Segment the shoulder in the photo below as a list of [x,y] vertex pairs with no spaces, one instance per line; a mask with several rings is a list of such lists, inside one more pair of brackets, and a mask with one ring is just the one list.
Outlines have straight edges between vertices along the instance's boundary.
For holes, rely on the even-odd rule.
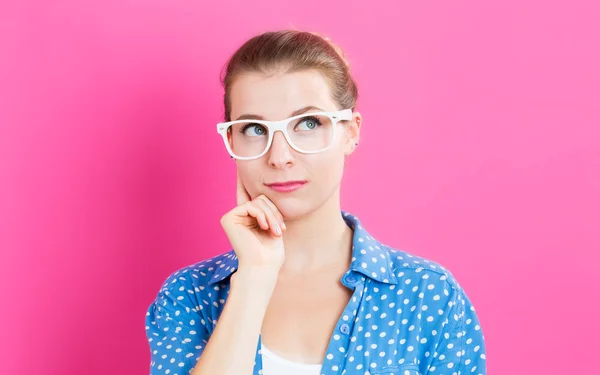
[[[381,284],[378,289],[379,293],[394,297],[397,306],[403,306],[398,312],[405,309],[411,312],[416,312],[419,319],[423,318],[423,324],[438,330],[451,321],[455,322],[468,318],[468,323],[476,321],[475,311],[466,293],[451,271],[438,262],[403,250],[389,247],[384,245],[382,249],[389,257],[389,262],[391,273],[395,278],[392,284],[382,289]],[[410,316],[405,318],[408,321],[412,320]],[[477,322],[472,325],[479,327]],[[465,313],[470,314],[467,318]],[[415,326],[419,325],[415,322]]]
[[172,292],[175,290],[184,291],[186,287],[198,292],[210,285],[220,281],[225,277],[231,274],[237,267],[237,259],[233,250],[216,255],[172,271],[166,278],[160,289],[160,292]]
[[407,251],[381,244],[382,248],[389,256],[392,272],[396,277],[399,284],[407,285],[411,284],[415,285],[419,284],[420,286],[430,290],[439,287],[448,288],[457,292],[464,293],[461,285],[451,271],[439,262],[415,254]]

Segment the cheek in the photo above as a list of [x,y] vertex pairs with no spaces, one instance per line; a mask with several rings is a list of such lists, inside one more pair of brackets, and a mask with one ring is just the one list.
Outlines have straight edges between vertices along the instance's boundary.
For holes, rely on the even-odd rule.
[[313,175],[318,176],[324,184],[328,181],[333,184],[338,183],[343,171],[344,165],[344,155],[342,150],[331,150],[331,152],[326,152],[320,155],[317,154],[318,157],[311,161],[310,166],[306,166],[311,170]]
[[259,164],[254,161],[242,161],[237,163],[237,170],[245,186],[251,195],[255,195],[260,187],[261,181],[259,176],[262,176],[262,171]]

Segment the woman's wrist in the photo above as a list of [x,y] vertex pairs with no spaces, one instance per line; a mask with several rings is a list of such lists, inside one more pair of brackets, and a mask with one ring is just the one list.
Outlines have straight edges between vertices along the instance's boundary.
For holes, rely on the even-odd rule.
[[268,268],[265,269],[261,268],[241,268],[232,274],[231,279],[231,288],[241,288],[250,293],[265,293],[271,295],[276,285],[279,271],[274,269]]

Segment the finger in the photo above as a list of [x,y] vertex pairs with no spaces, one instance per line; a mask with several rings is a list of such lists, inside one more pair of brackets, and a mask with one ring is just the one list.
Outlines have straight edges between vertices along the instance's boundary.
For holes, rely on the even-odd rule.
[[267,216],[263,209],[252,202],[248,202],[239,207],[244,211],[243,214],[255,218],[260,228],[266,231],[270,228]]
[[265,212],[267,220],[268,220],[271,232],[276,236],[282,236],[282,231],[281,226],[278,219],[276,215],[271,208],[264,199],[255,199],[252,203],[261,208]]
[[258,197],[255,200],[259,199],[263,201],[267,204],[274,214],[277,219],[279,224],[282,229],[283,230],[287,229],[286,228],[283,216],[279,210],[273,202],[267,197],[263,194]]
[[237,204],[238,206],[246,203],[252,200],[249,194],[245,188],[242,182],[238,171],[237,173],[237,181],[236,196]]

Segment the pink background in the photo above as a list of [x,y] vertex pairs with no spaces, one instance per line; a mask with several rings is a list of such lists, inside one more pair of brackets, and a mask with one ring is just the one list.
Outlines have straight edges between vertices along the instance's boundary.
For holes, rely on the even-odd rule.
[[598,272],[600,241],[600,94],[600,8],[596,2],[500,1],[379,2],[375,1],[214,1],[84,1],[4,1],[0,7],[0,275],[1,321],[0,374],[147,374],[150,357],[144,330],[145,312],[165,278],[176,269],[230,249],[218,220],[235,202],[235,170],[213,126],[222,115],[222,92],[217,78],[226,58],[245,40],[256,33],[290,26],[322,33],[346,49],[359,85],[364,127],[358,152],[350,159],[343,187],[343,207],[359,216],[368,230],[385,243],[440,262],[452,271],[477,307],[486,339],[489,374],[542,374],[589,373],[597,360],[600,310]]

